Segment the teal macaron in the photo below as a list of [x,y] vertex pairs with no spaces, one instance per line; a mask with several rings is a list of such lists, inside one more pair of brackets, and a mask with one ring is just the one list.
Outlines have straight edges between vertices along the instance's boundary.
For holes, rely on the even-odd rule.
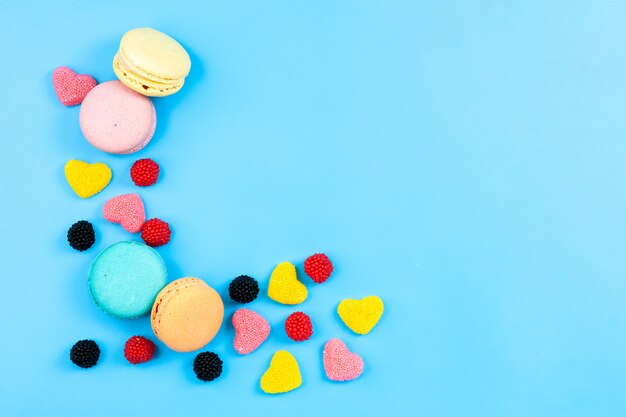
[[112,245],[98,254],[91,266],[89,273],[89,286],[92,297],[99,308],[114,317],[128,319],[139,317],[150,312],[157,295],[167,282],[167,270],[163,260],[156,250],[142,243],[129,241],[123,241]]

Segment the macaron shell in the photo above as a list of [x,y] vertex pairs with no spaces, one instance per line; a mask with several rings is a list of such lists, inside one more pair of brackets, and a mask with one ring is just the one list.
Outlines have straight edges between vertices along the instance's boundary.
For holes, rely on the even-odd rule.
[[159,82],[167,82],[187,77],[191,67],[191,61],[187,52],[176,40],[161,32],[151,28],[138,28],[129,31],[123,36],[120,43],[119,52],[126,67],[142,77]]
[[217,333],[222,323],[224,314],[224,306],[221,298],[217,292],[203,281],[197,278],[185,277],[172,282],[168,285],[157,295],[151,314],[151,324],[156,337],[173,350],[180,352],[190,352],[201,348],[211,341]]
[[147,97],[128,88],[119,81],[115,80],[99,84],[88,93],[81,106],[80,113],[80,127],[85,137],[93,146],[106,152],[117,154],[124,154],[136,152],[147,145],[155,132],[156,124],[156,112],[152,101]]
[[89,271],[89,286],[92,297],[99,308],[112,316],[125,319],[134,318],[147,314],[153,305],[157,295],[167,282],[167,271],[163,259],[154,249],[142,243],[130,242],[119,242],[102,251],[94,260]]

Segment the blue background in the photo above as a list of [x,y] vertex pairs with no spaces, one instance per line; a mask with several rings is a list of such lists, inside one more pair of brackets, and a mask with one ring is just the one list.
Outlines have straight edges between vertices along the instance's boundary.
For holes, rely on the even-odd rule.
[[[2,99],[0,103],[0,230],[1,276],[0,413],[4,416],[60,415],[231,415],[622,416],[626,413],[626,276],[625,248],[626,58],[624,52],[626,4],[616,1],[229,1],[43,2],[1,1]],[[172,278],[199,275],[225,295],[229,280],[243,272],[259,278],[265,291],[270,272],[280,260],[301,264],[308,254],[323,250],[335,261],[336,273],[322,286],[309,285],[310,298],[299,307],[280,306],[263,297],[251,305],[274,325],[270,339],[255,353],[241,357],[232,348],[233,329],[228,322],[236,306],[226,301],[226,323],[209,347],[225,360],[225,373],[214,383],[199,383],[190,369],[195,353],[176,354],[160,346],[156,360],[134,368],[122,357],[123,342],[133,334],[152,335],[147,318],[124,322],[107,317],[90,300],[85,277],[91,261],[98,252],[118,240],[138,238],[101,219],[101,206],[107,199],[126,192],[140,192],[149,215],[170,221],[175,233],[170,244],[160,249]],[[52,69],[63,64],[103,81],[115,78],[110,64],[123,32],[142,25],[158,28],[182,42],[194,62],[185,88],[175,96],[154,100],[158,116],[157,133],[147,149],[130,156],[107,155],[87,145],[78,127],[79,108],[64,108],[56,99],[50,80]],[[321,366],[321,347],[330,337],[339,337],[365,358],[366,370],[360,379],[343,385],[326,381]],[[387,308],[379,325],[367,336],[352,335],[335,316],[336,305],[342,298],[381,295]],[[285,348],[300,361],[304,382],[301,388],[283,396],[264,396],[257,384],[274,351]],[[85,201],[75,196],[65,181],[62,166],[71,158],[110,164],[114,181],[100,194]],[[285,316],[298,308],[312,314],[316,332],[310,342],[295,344],[280,329]],[[72,343],[81,338],[95,338],[104,350],[98,367],[85,371],[72,365],[67,356]],[[133,160],[148,156],[161,163],[163,175],[157,186],[136,189],[127,175]],[[67,227],[81,218],[95,223],[98,242],[85,254],[71,250],[64,239]]]

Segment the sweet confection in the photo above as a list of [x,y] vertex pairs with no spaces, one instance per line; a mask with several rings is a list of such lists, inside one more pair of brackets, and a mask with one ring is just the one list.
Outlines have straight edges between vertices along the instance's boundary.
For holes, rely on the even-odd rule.
[[352,299],[346,299],[340,302],[337,309],[338,314],[347,327],[358,334],[364,335],[370,332],[380,319],[383,313],[384,307],[382,300],[376,296],[368,296],[360,300]]
[[198,278],[186,277],[170,282],[157,296],[152,309],[151,318],[151,324],[156,337],[171,349],[180,352],[190,352],[201,348],[211,341],[218,331],[222,323],[224,312],[224,307],[221,297],[214,289]]
[[73,345],[70,352],[70,360],[76,365],[82,368],[90,368],[96,365],[100,356],[100,349],[96,342],[92,340],[86,339],[84,340],[80,340]]
[[233,314],[232,322],[235,332],[235,336],[233,344],[236,351],[241,354],[249,354],[258,348],[267,338],[270,332],[270,323],[259,314],[251,310],[244,308],[240,308]]
[[113,198],[107,201],[103,207],[103,215],[106,220],[114,223],[118,223],[127,231],[131,233],[136,233],[142,230],[146,216],[143,202],[138,194],[125,194]]
[[257,298],[259,291],[259,286],[257,281],[252,277],[245,275],[241,275],[234,279],[229,285],[229,297],[235,302],[244,304],[252,302]]
[[67,238],[68,242],[73,249],[80,251],[84,251],[90,248],[95,242],[95,232],[93,226],[90,222],[84,220],[80,220],[72,225],[69,229],[67,233]]
[[293,305],[301,303],[306,300],[308,293],[307,288],[297,279],[295,266],[288,262],[281,262],[274,270],[271,275],[268,290],[268,296],[273,300],[283,304]]
[[331,275],[334,269],[332,263],[328,257],[324,254],[314,254],[306,259],[304,263],[304,271],[314,282],[319,284],[325,282]]
[[171,230],[168,223],[158,218],[154,218],[146,221],[143,225],[141,231],[141,236],[146,244],[152,247],[158,247],[167,244],[170,240],[171,234]]
[[167,283],[167,272],[164,261],[156,251],[148,246],[138,242],[119,242],[112,245],[100,253],[93,262],[89,272],[89,286],[91,294],[97,306],[105,312],[117,318],[129,319],[134,318],[147,314],[152,307],[158,293]]
[[129,88],[141,94],[148,96],[166,96],[176,93],[182,88],[185,78],[189,73],[191,66],[191,62],[189,56],[183,47],[175,40],[162,32],[149,28],[138,28],[129,31],[122,37],[118,51],[113,60],[113,69],[117,77]]
[[147,145],[153,136],[156,128],[156,112],[152,101],[147,97],[133,91],[118,81],[114,81],[108,81],[98,85],[87,94],[80,108],[79,123],[84,136],[91,145],[105,152],[116,154],[129,154],[139,151]]
[[213,352],[202,352],[197,355],[193,364],[193,370],[199,380],[207,382],[213,381],[221,375],[223,368],[223,362],[217,354]]
[[149,361],[153,358],[156,346],[152,341],[142,336],[133,336],[125,342],[124,355],[128,362],[134,365]]
[[358,355],[349,351],[344,342],[339,339],[335,338],[330,340],[325,344],[323,352],[323,360],[324,368],[327,378],[333,381],[348,381],[356,379],[362,374],[364,367],[363,359]]
[[286,320],[284,326],[287,336],[291,339],[295,341],[305,341],[309,339],[313,334],[313,330],[312,323],[310,317],[306,314],[302,312],[295,312],[290,315]]
[[102,191],[109,183],[112,177],[111,169],[105,164],[99,162],[90,164],[86,162],[78,160],[70,160],[65,164],[64,171],[67,182],[75,193],[82,198],[88,198]]
[[302,380],[298,363],[294,356],[290,353],[284,350],[279,350],[273,355],[269,368],[263,375],[260,381],[260,387],[265,392],[271,394],[283,393],[291,391],[301,386]]
[[135,185],[143,187],[151,186],[157,182],[160,171],[159,165],[154,160],[147,158],[136,160],[133,164],[130,170],[130,175],[132,180]]
[[82,103],[85,97],[97,84],[96,80],[91,76],[84,74],[78,74],[69,68],[62,66],[55,69],[52,75],[53,87],[58,98],[64,106],[74,106]]
[[[184,277],[167,284],[167,271],[163,259],[153,248],[169,243],[173,231],[168,223],[158,218],[146,219],[145,206],[140,196],[134,193],[115,196],[105,202],[101,211],[106,220],[119,224],[130,233],[140,233],[144,243],[126,241],[116,243],[99,253],[92,263],[88,275],[88,283],[92,299],[102,311],[116,318],[133,319],[150,313],[151,327],[157,339],[175,352],[192,352],[203,348],[218,334],[224,317],[224,304],[218,292],[199,278]],[[67,107],[81,104],[79,118],[80,129],[88,142],[102,151],[114,154],[130,154],[143,149],[151,140],[155,132],[157,119],[155,107],[150,97],[172,95],[181,90],[191,69],[191,60],[186,50],[170,36],[151,28],[138,28],[125,32],[113,61],[113,69],[118,79],[98,84],[92,76],[77,73],[66,67],[56,68],[52,75],[53,86],[61,103]],[[234,332],[233,348],[241,355],[253,353],[269,338],[271,324],[257,312],[240,307],[232,316]],[[280,349],[273,355],[269,366],[260,379],[260,389],[269,394],[287,393],[303,385],[298,361],[291,353]],[[106,164],[69,160],[64,168],[67,183],[80,198],[88,198],[102,191],[111,182],[112,172]],[[322,361],[326,377],[331,381],[349,381],[358,378],[364,370],[364,361],[359,355],[350,351],[342,340],[333,337],[323,346]],[[339,303],[336,312],[349,329],[360,335],[368,334],[381,318],[384,308],[382,300],[375,295],[360,300],[346,299]],[[296,268],[291,262],[282,262],[275,267],[269,280],[267,292],[269,298],[281,304],[296,305],[306,301],[308,288],[298,280]],[[153,360],[157,345],[147,337],[135,335],[126,340],[123,352],[127,362],[135,365]],[[221,376],[224,364],[218,353],[207,351],[196,354],[192,369],[199,381],[213,381]],[[234,303],[247,304],[257,299],[260,291],[259,282],[249,275],[239,275],[228,286],[228,296]],[[150,187],[160,179],[161,167],[151,158],[140,158],[130,167],[130,178],[137,187]],[[298,343],[313,337],[313,323],[308,314],[297,310],[286,318],[283,326],[288,337]],[[304,273],[318,284],[326,282],[333,274],[334,265],[325,253],[315,253],[304,260]],[[86,251],[96,242],[94,226],[84,219],[72,224],[67,233],[68,244],[75,250]],[[98,363],[101,348],[92,340],[80,340],[70,350],[70,360],[80,368],[90,368]]]

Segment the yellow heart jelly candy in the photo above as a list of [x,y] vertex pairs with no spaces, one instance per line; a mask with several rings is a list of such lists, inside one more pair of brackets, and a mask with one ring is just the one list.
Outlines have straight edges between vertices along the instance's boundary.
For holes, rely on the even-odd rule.
[[370,332],[380,319],[384,309],[383,301],[378,296],[368,296],[360,300],[352,299],[346,299],[340,302],[337,310],[340,317],[345,324],[353,331],[358,334],[364,335]]
[[92,164],[78,160],[71,160],[66,163],[64,170],[66,178],[68,183],[75,193],[82,198],[88,198],[102,191],[110,182],[112,175],[111,169],[106,164],[97,162]]
[[282,304],[287,304],[292,305],[299,304],[306,300],[308,294],[307,287],[297,280],[295,265],[288,262],[281,262],[274,270],[271,275],[268,290],[268,296],[272,299]]
[[269,367],[261,378],[260,383],[261,389],[265,392],[271,394],[283,393],[288,392],[297,388],[302,384],[302,380],[298,363],[294,356],[290,353],[284,350],[278,350],[273,356]]

